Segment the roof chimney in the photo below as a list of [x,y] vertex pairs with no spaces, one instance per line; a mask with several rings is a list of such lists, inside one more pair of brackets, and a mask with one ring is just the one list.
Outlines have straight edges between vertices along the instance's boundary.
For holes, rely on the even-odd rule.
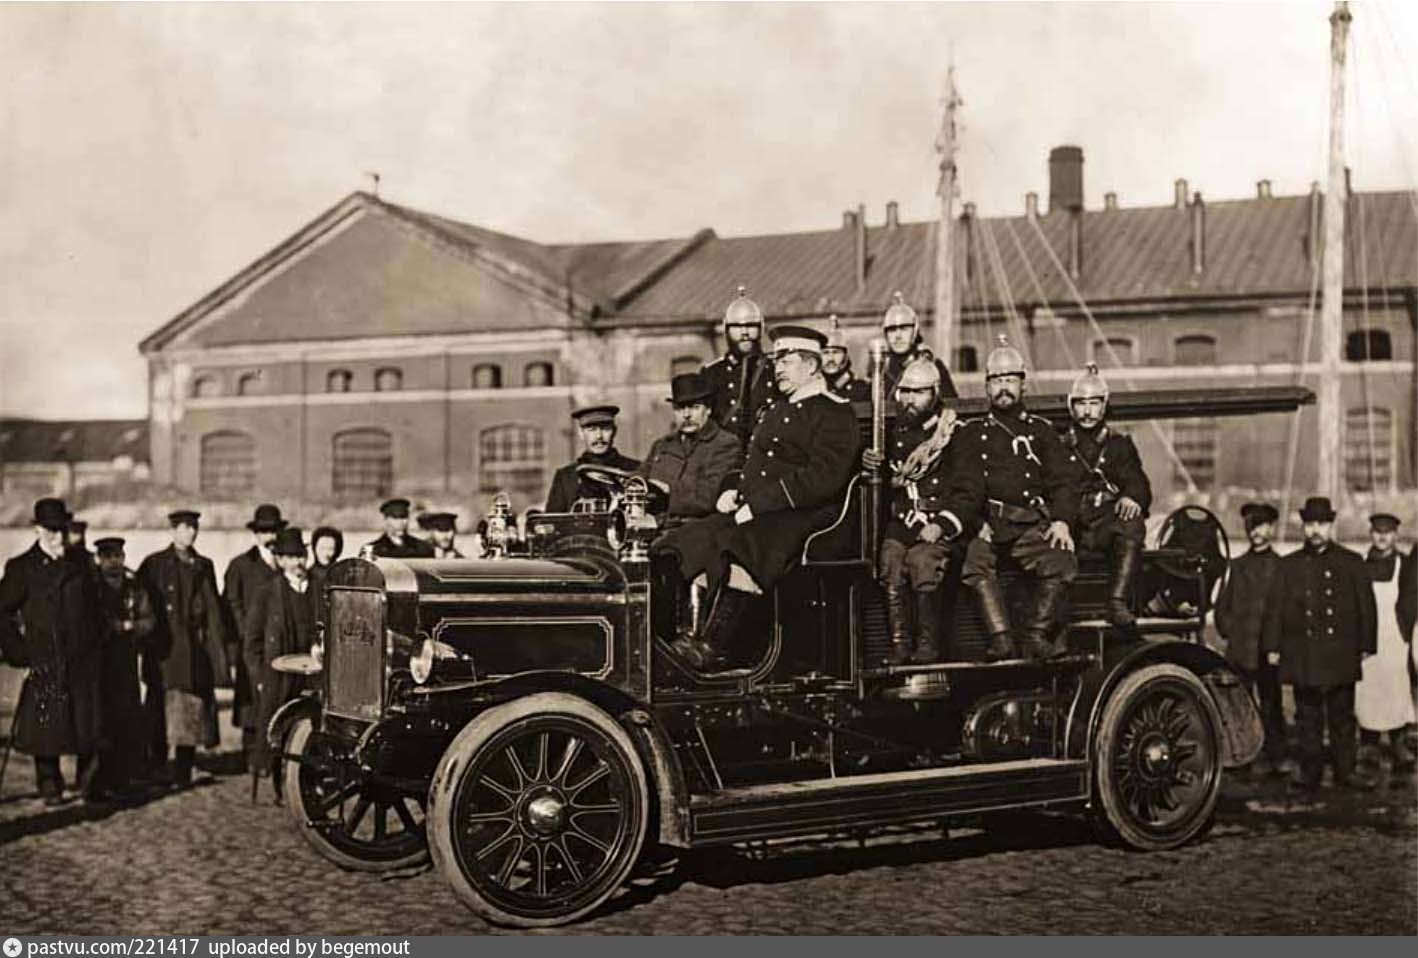
[[1186,179],[1180,178],[1174,182],[1174,207],[1179,210],[1186,208],[1188,199],[1188,184]]
[[365,192],[377,198],[379,195],[380,174],[377,172],[369,171],[364,173],[364,178]]
[[859,292],[864,289],[866,281],[866,262],[867,258],[865,216],[865,204],[859,204],[854,215],[854,259],[856,288]]
[[1204,270],[1205,262],[1205,209],[1202,195],[1199,191],[1194,193],[1191,205],[1191,238],[1190,245],[1192,273],[1199,276]]
[[1116,192],[1109,191],[1104,194],[1104,210],[1115,211],[1118,209],[1117,195]]
[[892,200],[887,202],[886,207],[886,213],[885,226],[889,229],[893,230],[899,227],[899,206],[897,201]]
[[1256,183],[1257,191],[1257,198],[1262,199],[1268,199],[1272,197],[1272,182],[1268,179],[1261,179]]
[[1025,194],[1025,209],[1026,217],[1032,220],[1037,218],[1038,214],[1038,194],[1032,191]]
[[1306,255],[1307,265],[1312,267],[1316,265],[1319,259],[1321,247],[1320,233],[1323,222],[1323,195],[1318,181],[1312,181],[1309,194],[1309,204],[1308,231],[1304,239],[1304,246]]
[[843,212],[843,229],[850,230],[855,227],[857,214],[854,210],[848,209]]
[[963,204],[963,215],[967,217],[974,218],[977,214],[977,206],[975,202],[972,201],[968,201]]
[[1083,213],[1081,208],[1069,210],[1070,223],[1069,228],[1068,268],[1071,279],[1078,280],[1081,276],[1083,252]]
[[1077,146],[1058,146],[1051,150],[1049,156],[1050,183],[1049,212],[1057,210],[1081,210],[1083,206],[1083,151]]

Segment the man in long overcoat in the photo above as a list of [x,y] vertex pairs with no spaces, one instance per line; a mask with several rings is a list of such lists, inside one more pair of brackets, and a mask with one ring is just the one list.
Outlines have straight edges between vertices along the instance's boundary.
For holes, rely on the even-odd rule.
[[178,510],[169,514],[173,540],[170,546],[143,559],[137,574],[152,595],[159,620],[150,643],[160,667],[163,694],[162,711],[167,740],[174,750],[173,783],[180,788],[190,785],[197,746],[214,747],[219,743],[214,689],[230,684],[225,625],[213,563],[194,549],[200,514],[191,510]]
[[726,482],[742,465],[743,453],[739,439],[712,420],[709,404],[713,389],[700,373],[675,375],[671,383],[671,401],[675,427],[673,431],[655,440],[638,473],[668,493],[667,517],[674,523],[711,514],[716,501]]
[[130,782],[140,763],[144,746],[142,709],[139,689],[138,650],[156,626],[156,617],[150,596],[133,572],[126,568],[125,539],[105,536],[95,542],[99,575],[99,593],[103,614],[108,626],[103,643],[100,687],[107,743],[100,757],[99,774],[103,788],[115,791],[120,799],[128,796]]
[[255,678],[259,704],[254,768],[259,775],[272,771],[272,757],[264,732],[276,710],[284,703],[298,696],[305,683],[303,676],[276,671],[273,666],[275,659],[282,655],[308,652],[314,642],[318,595],[312,589],[305,563],[305,549],[300,528],[286,527],[278,533],[272,546],[281,568],[280,574],[265,583],[266,593],[261,605],[265,619],[260,628],[246,632],[244,652],[247,670]]
[[225,570],[223,596],[229,615],[227,626],[227,658],[235,667],[232,723],[242,729],[243,748],[249,764],[252,760],[253,740],[260,736],[256,726],[256,707],[254,688],[257,679],[249,673],[240,648],[249,618],[264,619],[263,610],[255,608],[269,581],[281,575],[271,548],[278,532],[287,525],[277,505],[261,504],[256,507],[253,518],[247,525],[255,540],[250,548],[232,559]]
[[31,669],[21,690],[14,727],[14,747],[34,757],[38,789],[47,805],[62,802],[64,786],[59,756],[77,754],[79,785],[88,798],[94,786],[94,755],[102,745],[102,713],[99,684],[104,626],[99,610],[95,575],[86,552],[82,559],[66,552],[64,536],[70,518],[62,499],[44,498],[35,503],[33,520],[37,539],[30,549],[6,562],[0,581],[0,619],[21,637],[8,656]]
[[1328,729],[1336,785],[1364,789],[1373,787],[1373,780],[1356,769],[1355,684],[1361,676],[1361,659],[1376,651],[1376,607],[1371,581],[1363,557],[1332,540],[1335,513],[1327,497],[1310,497],[1300,512],[1305,538],[1304,547],[1281,558],[1270,587],[1264,612],[1263,647],[1270,662],[1280,666],[1282,681],[1294,687],[1301,752],[1301,779],[1296,783],[1312,790],[1320,785],[1324,765],[1323,735]]

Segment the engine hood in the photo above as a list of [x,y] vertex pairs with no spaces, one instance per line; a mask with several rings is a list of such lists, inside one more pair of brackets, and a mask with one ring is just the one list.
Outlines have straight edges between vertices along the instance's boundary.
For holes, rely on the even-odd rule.
[[536,558],[515,557],[496,559],[345,559],[333,566],[329,579],[330,585],[363,588],[382,588],[387,591],[428,596],[470,594],[502,594],[515,595],[551,591],[557,594],[604,594],[621,592],[625,585],[624,574],[614,562],[592,557],[560,558]]

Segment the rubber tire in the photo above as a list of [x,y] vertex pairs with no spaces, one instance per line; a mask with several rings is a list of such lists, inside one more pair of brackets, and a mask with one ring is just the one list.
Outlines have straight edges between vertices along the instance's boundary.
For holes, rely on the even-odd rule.
[[[429,855],[426,842],[418,852],[400,858],[385,860],[371,860],[357,857],[327,841],[319,830],[306,824],[310,817],[304,805],[299,785],[300,763],[286,759],[282,764],[282,791],[285,805],[293,827],[303,840],[321,856],[344,869],[370,873],[386,873],[421,866],[428,861]],[[300,755],[314,728],[314,724],[308,716],[301,716],[291,723],[285,742],[285,753]]]
[[[521,697],[480,714],[465,726],[445,752],[436,769],[429,792],[426,819],[432,861],[459,899],[476,914],[494,924],[524,928],[551,927],[572,923],[598,909],[624,886],[640,859],[650,817],[649,790],[641,759],[628,733],[609,714],[584,699],[566,693],[544,692]],[[592,724],[612,741],[627,767],[637,808],[638,825],[622,861],[615,866],[615,877],[600,895],[565,914],[540,918],[523,916],[507,911],[483,897],[462,871],[453,844],[451,807],[464,770],[471,766],[479,750],[501,731],[520,720],[551,714],[570,715]]]
[[[1212,825],[1219,795],[1222,773],[1221,719],[1215,704],[1201,679],[1188,669],[1168,662],[1143,667],[1125,677],[1111,693],[1100,718],[1099,730],[1093,755],[1095,791],[1100,813],[1095,815],[1095,823],[1101,827],[1104,837],[1140,851],[1159,851],[1177,848],[1205,834]],[[1113,751],[1121,718],[1141,691],[1158,679],[1176,680],[1189,688],[1200,703],[1202,712],[1209,722],[1212,741],[1213,764],[1211,785],[1187,826],[1174,835],[1160,837],[1142,830],[1133,824],[1118,795],[1111,762],[1107,758]]]

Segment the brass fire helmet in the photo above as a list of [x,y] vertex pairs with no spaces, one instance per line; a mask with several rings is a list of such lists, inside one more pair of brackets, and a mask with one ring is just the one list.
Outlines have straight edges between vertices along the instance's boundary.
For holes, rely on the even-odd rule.
[[1086,399],[1101,399],[1106,403],[1109,398],[1110,392],[1106,380],[1101,376],[1097,364],[1092,361],[1085,365],[1085,370],[1073,381],[1069,394],[1070,409],[1075,401]]
[[746,295],[746,287],[738,286],[736,297],[732,300],[724,312],[723,323],[724,327],[753,325],[761,328],[763,324],[763,314],[758,304]]
[[998,338],[998,344],[988,355],[985,369],[986,379],[997,376],[1014,375],[1026,376],[1026,370],[1025,362],[1021,353],[1009,343],[1007,336],[1001,334]]
[[898,291],[893,294],[893,302],[883,315],[882,324],[883,330],[908,326],[914,327],[918,325],[918,317],[916,311],[910,306],[905,303],[902,294]]
[[915,389],[938,388],[940,384],[940,376],[938,367],[933,358],[928,356],[921,356],[913,359],[907,363],[897,384],[897,389]]
[[825,334],[827,339],[824,349],[847,349],[846,335],[842,329],[838,317],[834,314],[829,317],[829,327]]

